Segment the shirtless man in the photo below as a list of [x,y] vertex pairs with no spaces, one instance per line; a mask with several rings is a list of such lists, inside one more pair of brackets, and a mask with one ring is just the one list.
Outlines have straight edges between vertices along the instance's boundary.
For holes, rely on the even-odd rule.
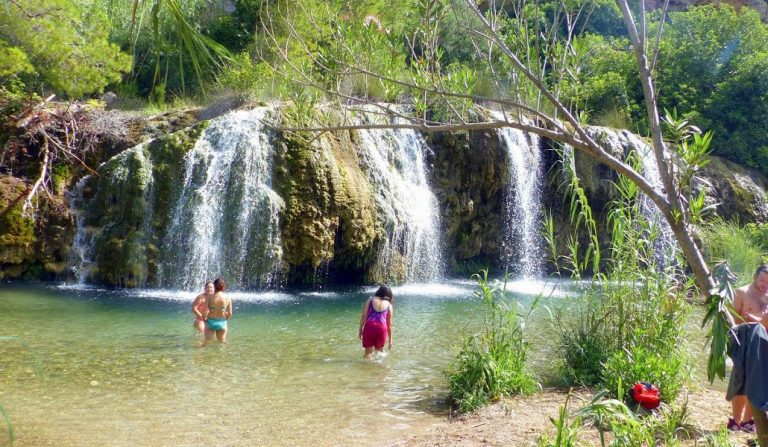
[[214,283],[209,281],[205,283],[204,293],[199,294],[194,300],[192,306],[192,311],[195,316],[195,319],[192,325],[196,328],[198,332],[203,333],[205,328],[204,314],[207,312],[207,300],[214,295]]
[[[734,317],[737,324],[744,323],[761,323],[768,314],[768,264],[762,264],[757,268],[752,283],[736,289],[733,306],[737,313]],[[755,433],[755,426],[746,396],[737,394],[732,401],[732,417],[728,423],[728,429],[732,431],[740,430],[751,433]]]

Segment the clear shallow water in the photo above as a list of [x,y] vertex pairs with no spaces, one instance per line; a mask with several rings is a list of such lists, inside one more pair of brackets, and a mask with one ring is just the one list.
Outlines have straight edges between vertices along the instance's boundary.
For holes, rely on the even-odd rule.
[[[362,303],[375,289],[363,288],[309,292],[230,293],[236,306],[227,345],[199,346],[202,337],[193,332],[190,305],[195,293],[161,290],[116,291],[55,286],[0,284],[0,313],[5,316],[0,335],[20,338],[0,342],[0,403],[11,416],[19,445],[91,446],[114,445],[388,445],[425,428],[447,413],[444,371],[455,354],[462,335],[482,320],[480,303],[472,299],[473,281],[437,283],[395,287],[394,350],[388,357],[372,362],[363,360],[357,329]],[[565,294],[551,283],[513,281],[507,289],[518,291],[520,300],[529,303],[538,292],[557,298]],[[42,364],[42,379],[36,360]]]

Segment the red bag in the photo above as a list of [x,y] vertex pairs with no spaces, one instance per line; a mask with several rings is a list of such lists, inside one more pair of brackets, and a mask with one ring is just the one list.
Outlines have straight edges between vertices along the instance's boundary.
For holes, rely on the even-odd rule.
[[646,382],[639,382],[634,385],[633,396],[636,402],[646,409],[651,410],[657,408],[660,403],[659,391],[657,387],[650,383]]

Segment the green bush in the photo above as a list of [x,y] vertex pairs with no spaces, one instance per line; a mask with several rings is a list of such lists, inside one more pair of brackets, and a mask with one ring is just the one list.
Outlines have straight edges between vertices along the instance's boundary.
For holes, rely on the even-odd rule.
[[576,416],[595,425],[600,433],[600,445],[606,447],[605,431],[610,430],[612,434],[611,446],[625,446],[629,447],[658,445],[669,446],[679,446],[683,440],[694,439],[705,434],[691,426],[689,421],[690,415],[686,404],[679,406],[662,405],[652,413],[639,417],[622,402],[615,399],[608,398],[604,391],[594,396],[592,400],[576,412]]
[[[121,80],[122,74],[130,70],[131,57],[121,51],[119,47],[109,40],[110,24],[106,16],[96,8],[90,9],[70,0],[19,0],[4,5],[0,10],[0,62],[4,67],[0,71],[9,70],[13,72],[11,77],[1,76],[17,83],[23,80],[27,91],[52,91],[74,97],[101,91],[107,85]],[[0,81],[1,85],[9,81]]]
[[751,223],[744,226],[744,229],[747,233],[752,242],[759,246],[764,253],[768,251],[768,225],[762,224]]
[[735,223],[722,221],[717,221],[704,226],[701,236],[704,254],[710,264],[714,264],[721,260],[727,260],[733,272],[739,277],[737,284],[745,284],[750,282],[757,266],[766,260],[765,249],[761,244],[768,233],[760,226],[742,227]]
[[702,113],[702,125],[714,131],[714,144],[717,154],[757,169],[764,174],[768,173],[768,134],[765,130],[765,123],[768,117],[768,53],[748,54],[718,82]]
[[254,63],[248,53],[240,53],[232,58],[232,59],[218,74],[216,79],[219,86],[224,89],[239,92],[249,92],[253,94],[258,93],[266,89],[270,85],[274,78],[274,74],[270,66],[264,62]]
[[478,281],[478,290],[475,295],[482,300],[485,308],[484,326],[479,333],[465,337],[463,346],[451,365],[447,374],[450,390],[450,398],[460,412],[467,412],[508,395],[531,393],[536,387],[536,381],[526,369],[526,361],[529,345],[524,336],[522,328],[522,316],[517,313],[517,303],[513,302],[511,308],[505,303],[507,294],[504,286],[488,285],[487,270],[482,275],[477,274],[472,277]]
[[617,343],[616,327],[610,325],[612,310],[589,292],[574,305],[556,310],[554,325],[557,336],[556,346],[561,358],[560,375],[568,384],[576,384],[590,386],[599,384],[602,378],[603,365],[611,353],[615,350]]
[[[596,272],[592,283],[581,292],[581,299],[555,311],[553,324],[563,377],[571,383],[604,386],[615,395],[619,383],[632,384],[638,381],[649,381],[664,389],[663,399],[674,400],[686,377],[687,363],[682,329],[690,311],[675,282],[676,269],[659,262],[654,249],[658,230],[643,217],[640,207],[638,188],[621,175],[615,184],[617,196],[608,206],[608,227],[612,230],[607,252],[612,256],[602,265],[607,273]],[[597,227],[593,217],[590,213],[579,216],[587,227]],[[591,248],[599,244],[594,237],[591,242]],[[578,198],[578,189],[572,189],[571,194]]]
[[664,349],[660,353],[658,344],[654,347],[649,347],[638,345],[633,345],[628,348],[614,352],[605,364],[603,372],[603,385],[614,394],[618,394],[620,384],[627,388],[624,395],[615,397],[622,399],[629,400],[631,396],[631,387],[638,382],[650,382],[659,388],[661,399],[666,402],[672,402],[678,395],[686,378],[684,366],[684,360],[680,355],[679,350]]
[[697,126],[714,130],[714,154],[757,168],[768,174],[768,137],[761,130],[768,117],[768,76],[765,69],[768,58],[765,52],[765,43],[768,39],[768,25],[762,22],[758,12],[750,8],[742,8],[738,11],[726,4],[693,7],[685,11],[670,13],[660,45],[657,83],[660,109],[689,111]]

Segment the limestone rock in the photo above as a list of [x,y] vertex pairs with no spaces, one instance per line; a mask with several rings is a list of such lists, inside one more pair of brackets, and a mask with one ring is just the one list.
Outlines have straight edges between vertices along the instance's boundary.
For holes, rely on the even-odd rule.
[[713,207],[716,215],[728,220],[735,220],[741,223],[768,223],[768,199],[766,195],[768,191],[768,180],[756,171],[716,156],[712,156],[710,164],[703,168],[701,176],[695,184],[695,190],[697,191],[703,188],[707,191],[705,204]]

